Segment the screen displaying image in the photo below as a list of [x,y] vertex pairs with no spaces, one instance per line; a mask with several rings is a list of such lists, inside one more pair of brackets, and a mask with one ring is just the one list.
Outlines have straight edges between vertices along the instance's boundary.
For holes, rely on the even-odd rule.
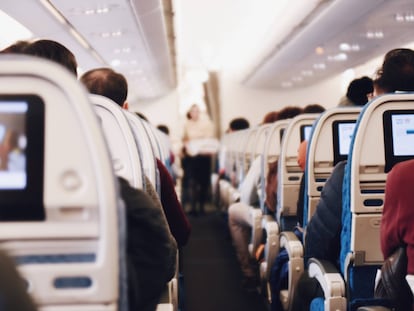
[[356,122],[352,123],[339,123],[338,126],[339,149],[339,154],[342,155],[348,155],[351,141],[355,126]]
[[393,152],[394,156],[414,156],[414,114],[395,114],[391,116],[392,134],[392,138]]
[[305,140],[308,141],[309,139],[312,128],[312,125],[305,125],[301,126],[301,141]]
[[26,188],[27,184],[26,159],[26,116],[28,109],[28,103],[23,101],[21,102],[14,102],[2,101],[0,104],[0,189],[22,189]]

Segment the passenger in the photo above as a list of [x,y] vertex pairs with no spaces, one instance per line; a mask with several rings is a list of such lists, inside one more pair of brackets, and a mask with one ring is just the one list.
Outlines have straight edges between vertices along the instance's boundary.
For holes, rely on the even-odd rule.
[[[161,193],[161,203],[170,229],[179,247],[183,246],[187,243],[191,230],[191,226],[176,195],[174,183],[171,176],[163,163],[158,159],[156,159],[157,167],[160,175]],[[80,80],[92,94],[96,94],[105,96],[111,99],[124,109],[128,109],[128,104],[126,100],[128,91],[128,87],[127,82],[124,76],[108,68],[101,68],[91,70],[83,74]]]
[[238,117],[240,118],[235,118],[230,121],[229,126],[229,132],[231,132],[239,130],[246,129],[250,127],[249,121],[246,119],[242,117]]
[[[381,238],[380,239],[382,252],[385,260],[391,255],[400,247],[405,247],[407,258],[407,263],[406,274],[414,274],[414,237],[412,224],[413,222],[414,214],[412,210],[412,206],[414,198],[413,185],[414,187],[414,160],[408,160],[395,165],[389,173],[387,177],[385,193],[385,198],[381,222],[380,231]],[[399,304],[396,310],[414,310],[412,305],[413,299],[411,293],[408,289],[405,292],[402,286],[397,294],[401,296],[394,302]]]
[[17,271],[15,262],[2,250],[0,250],[0,273],[1,277],[0,282],[0,309],[6,311],[12,310],[25,311],[34,311],[38,310],[30,295],[28,294],[27,290],[26,285],[18,271]]
[[[250,239],[252,224],[250,214],[250,208],[259,206],[259,193],[261,190],[260,178],[261,174],[261,157],[256,157],[243,180],[239,186],[240,200],[230,206],[228,210],[229,222],[229,227],[237,257],[243,274],[242,287],[249,292],[255,291],[259,281],[257,275],[257,262],[251,258],[248,249],[248,244]],[[275,122],[275,116],[282,117],[293,117],[297,114],[301,113],[303,109],[296,107],[287,107],[278,112],[271,112],[266,115],[263,120],[263,124],[268,123]],[[274,213],[276,205],[276,200],[272,206],[267,206],[273,196],[274,195],[270,194],[265,196],[270,199],[266,201],[266,206],[270,213]],[[269,167],[269,174],[274,174],[277,176],[277,161]],[[272,179],[266,182],[266,189],[269,190],[270,185],[275,186],[275,181]],[[272,190],[276,196],[276,188]],[[274,178],[270,175],[266,178]]]
[[62,65],[75,75],[77,78],[77,62],[75,57],[72,52],[68,50],[61,44],[55,41],[49,40],[37,40],[29,44],[22,49],[21,53],[35,56],[50,60]]
[[349,84],[346,95],[342,97],[340,101],[338,106],[361,106],[365,105],[368,101],[370,96],[373,92],[373,82],[371,78],[365,76],[354,80]]
[[[236,131],[246,129],[248,129],[250,125],[248,120],[244,118],[240,117],[241,118],[235,118],[230,121],[228,129],[227,128],[226,133],[230,133]],[[225,169],[225,163],[226,149],[222,147],[218,155],[218,168],[219,178],[225,178],[229,177],[228,174],[231,175],[232,172],[226,172]]]
[[167,126],[163,124],[159,124],[158,126],[157,124],[157,129],[159,130],[168,136],[170,133],[168,126]]
[[[203,150],[196,150],[199,148],[190,148],[190,146],[197,145],[200,140],[214,138],[214,126],[212,122],[208,117],[204,119],[201,115],[200,109],[197,104],[193,104],[188,112],[190,118],[184,123],[184,130],[183,141],[185,148],[185,152],[188,157],[186,167],[183,166],[188,183],[190,203],[191,207],[190,214],[194,215],[203,214],[205,213],[204,207],[208,196],[210,183],[212,154],[204,152]],[[197,211],[197,205],[199,205],[199,209]]]
[[21,40],[14,43],[0,51],[0,53],[5,54],[18,54],[23,52],[24,48],[28,46],[30,43],[31,42]]
[[325,108],[322,106],[318,104],[309,104],[303,108],[303,113],[321,113],[325,111]]
[[[128,297],[130,310],[137,310],[154,311],[156,307],[168,281],[174,277],[177,251],[176,242],[172,237],[161,209],[157,208],[152,200],[143,191],[131,187],[127,181],[118,176],[122,198],[126,204],[127,244],[128,284],[129,292]],[[54,41],[48,40],[41,40],[30,44],[23,52],[32,55],[48,59],[60,63],[76,76],[76,60],[73,54],[64,46]]]
[[[337,164],[322,190],[321,197],[314,215],[308,224],[306,229],[304,254],[305,266],[307,266],[309,258],[314,258],[327,260],[339,267],[340,238],[342,225],[342,185],[346,161],[342,161]],[[381,69],[377,71],[378,76],[375,83],[378,85],[377,92],[414,91],[414,51],[409,49],[395,49],[390,51],[386,54]],[[293,302],[292,310],[309,310],[309,305],[311,300],[316,297],[323,297],[323,293],[321,288],[316,280],[309,278],[307,272],[304,272],[298,284]],[[380,95],[379,92],[374,95]]]

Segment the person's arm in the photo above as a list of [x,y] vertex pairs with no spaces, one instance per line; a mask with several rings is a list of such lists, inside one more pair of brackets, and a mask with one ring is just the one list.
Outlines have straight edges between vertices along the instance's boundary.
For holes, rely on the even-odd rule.
[[260,189],[260,157],[256,157],[245,176],[239,187],[240,197],[240,202],[244,203],[251,206],[258,204],[259,200],[258,193],[258,189]]
[[276,160],[275,162],[269,163],[268,171],[266,179],[266,184],[265,188],[266,194],[266,205],[269,211],[273,213],[275,212],[276,208],[277,195],[278,177],[277,171],[278,167],[278,163]]
[[340,236],[342,225],[342,189],[344,172],[346,161],[342,161],[336,165],[331,175],[325,184],[322,191],[320,200],[316,208],[315,213],[312,217],[306,228],[304,257],[307,264],[308,259],[313,257],[322,260],[327,260],[335,264],[339,256]]
[[182,246],[186,244],[190,235],[191,230],[191,226],[177,197],[173,181],[168,171],[162,162],[157,158],[157,166],[160,174],[161,190],[161,201],[165,215],[169,225],[170,230],[176,241],[178,246]]
[[174,275],[176,267],[176,258],[177,250],[176,243],[169,231],[162,209],[156,207],[150,197],[141,190],[131,187],[127,181],[118,177],[120,184],[121,194],[126,206],[127,230],[127,252],[128,264],[133,267],[133,272],[135,271],[137,275],[129,275],[129,284],[134,281],[138,289],[134,290],[130,289],[130,292],[139,293],[139,297],[130,297],[130,301],[136,299],[136,305],[134,310],[143,310],[148,304],[152,304],[157,301],[164,290],[167,283]]
[[[414,178],[412,177],[412,170],[406,165],[410,163],[402,163],[397,165],[389,172],[386,183],[385,198],[381,222],[380,233],[381,247],[384,259],[388,257],[400,246],[406,244],[409,248],[414,242],[414,231],[412,228],[412,223],[413,215],[411,206],[413,202],[411,202]],[[410,251],[407,247],[407,253]]]

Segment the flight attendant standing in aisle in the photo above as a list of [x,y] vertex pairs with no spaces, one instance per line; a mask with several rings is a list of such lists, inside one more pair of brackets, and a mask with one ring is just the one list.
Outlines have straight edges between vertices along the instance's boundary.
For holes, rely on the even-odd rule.
[[191,206],[190,214],[194,215],[198,215],[197,204],[199,205],[199,214],[205,214],[204,206],[209,192],[212,153],[216,152],[214,145],[214,127],[212,122],[207,116],[201,115],[200,109],[197,104],[193,104],[190,109],[187,115],[187,119],[184,125],[184,133],[183,138],[185,163],[184,172],[187,186],[182,189],[187,192]]

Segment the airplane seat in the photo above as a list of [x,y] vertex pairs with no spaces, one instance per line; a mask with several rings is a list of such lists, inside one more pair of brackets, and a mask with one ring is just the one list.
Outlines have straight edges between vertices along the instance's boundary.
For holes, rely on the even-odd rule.
[[304,205],[303,226],[304,228],[313,214],[319,201],[322,189],[326,181],[329,177],[335,165],[340,161],[346,159],[349,149],[349,145],[353,132],[357,118],[361,110],[361,107],[337,107],[328,110],[321,115],[316,123],[308,143],[308,147],[305,174],[305,186]]
[[[94,107],[97,114],[101,121],[101,125],[108,143],[113,158],[118,161],[114,161],[114,167],[118,175],[126,174],[124,176],[129,179],[132,186],[139,189],[146,189],[153,184],[158,193],[157,185],[158,181],[156,176],[158,172],[155,161],[155,155],[152,153],[153,149],[150,145],[150,139],[147,132],[142,125],[143,121],[135,115],[123,109],[111,100],[103,96],[97,95],[90,95],[90,100]],[[173,278],[167,285],[166,291],[160,303],[174,306],[174,302],[178,299],[177,285],[177,278]],[[149,173],[148,177],[150,185],[146,184],[144,169]],[[178,304],[175,304],[174,310],[176,310]],[[147,167],[143,165],[147,163]]]
[[255,158],[253,157],[255,152],[256,146],[258,142],[258,137],[261,126],[262,125],[257,125],[256,127],[252,127],[248,132],[248,134],[246,138],[245,136],[245,140],[242,153],[243,153],[243,158],[241,164],[242,170],[242,174],[243,178],[245,177],[251,165]]
[[254,221],[252,231],[255,235],[252,236],[252,243],[258,243],[259,236],[261,236],[261,241],[264,242],[264,253],[262,262],[260,263],[259,270],[262,290],[270,304],[271,300],[271,293],[269,279],[271,268],[279,250],[279,226],[272,215],[266,215],[267,212],[265,208],[265,180],[267,167],[267,163],[277,161],[280,153],[282,136],[289,120],[281,120],[273,123],[269,129],[265,143],[264,155],[261,160],[261,186],[260,207],[262,216],[260,226]]
[[300,181],[302,177],[303,173],[297,162],[298,148],[302,140],[306,140],[306,136],[310,134],[310,131],[315,120],[321,114],[315,114],[302,114],[295,117],[290,121],[283,136],[282,146],[278,166],[278,183],[276,217],[276,219],[280,226],[282,231],[292,231],[297,224],[297,202],[299,195]]
[[[362,110],[356,124],[343,180],[342,221],[340,260],[340,272],[336,278],[336,285],[325,280],[324,284],[321,284],[325,294],[324,309],[329,310],[332,288],[338,288],[338,280],[343,276],[343,286],[347,288],[342,290],[340,301],[341,309],[354,310],[365,305],[371,305],[377,302],[373,297],[376,272],[383,262],[382,253],[380,247],[380,235],[379,231],[384,198],[385,183],[387,174],[394,164],[414,157],[414,153],[404,147],[410,139],[409,135],[414,119],[414,95],[409,93],[402,94],[386,94],[375,99],[366,105]],[[317,262],[311,262],[309,269],[310,275],[322,280],[325,276]]]
[[[303,218],[302,227],[305,228],[313,213],[319,200],[321,190],[326,180],[332,171],[335,164],[347,155],[346,149],[350,141],[338,140],[345,137],[350,138],[349,132],[353,133],[353,129],[361,108],[355,107],[330,108],[320,115],[315,121],[309,136],[306,155],[306,166],[304,174],[304,194]],[[304,269],[302,241],[295,235],[291,232],[282,232],[281,237],[280,246],[286,249],[289,258],[288,265],[288,288],[281,291],[280,298],[284,310],[288,310],[293,298],[296,285]]]
[[122,108],[110,99],[100,95],[90,94],[89,98],[100,121],[102,129],[109,147],[112,158],[114,169],[116,174],[127,179],[132,186],[138,189],[145,189],[145,181],[143,177],[142,160],[139,153],[137,152],[138,148],[129,124],[127,119],[123,113]]
[[23,279],[17,270],[16,265],[12,258],[8,254],[2,250],[0,250],[0,309],[3,310],[35,311],[38,310],[33,301],[32,297],[28,294],[27,289],[27,284],[25,284]]
[[1,55],[0,60],[0,109],[1,127],[4,132],[16,132],[19,136],[20,160],[13,170],[3,170],[0,175],[0,191],[2,195],[0,237],[1,248],[7,251],[15,261],[27,285],[27,289],[41,311],[75,310],[84,311],[89,310],[104,311],[127,310],[125,262],[125,216],[107,145],[97,118],[90,104],[86,91],[73,76],[60,66],[46,60],[19,55]]
[[156,155],[154,152],[154,147],[150,137],[145,127],[144,120],[143,120],[135,114],[126,110],[122,110],[122,111],[129,123],[140,157],[141,158],[145,176],[147,176],[152,185],[154,186],[159,196],[161,192],[160,178],[156,162]]
[[[263,234],[264,236],[263,227],[263,217],[267,212],[265,208],[265,186],[268,167],[267,166],[268,160],[272,159],[274,161],[277,156],[273,153],[272,158],[270,155],[270,148],[274,148],[271,150],[275,153],[275,149],[280,150],[280,132],[284,127],[285,122],[275,122],[278,123],[275,127],[274,124],[264,124],[259,127],[255,138],[256,144],[251,156],[255,158],[260,157],[260,182],[261,188],[259,191],[259,206],[252,206],[250,210],[251,214],[252,222],[251,240],[248,246],[249,252],[252,257],[255,257],[256,252],[263,241]],[[269,236],[274,236],[273,234],[269,234]],[[273,140],[276,135],[277,139]],[[269,157],[267,154],[269,151]]]

